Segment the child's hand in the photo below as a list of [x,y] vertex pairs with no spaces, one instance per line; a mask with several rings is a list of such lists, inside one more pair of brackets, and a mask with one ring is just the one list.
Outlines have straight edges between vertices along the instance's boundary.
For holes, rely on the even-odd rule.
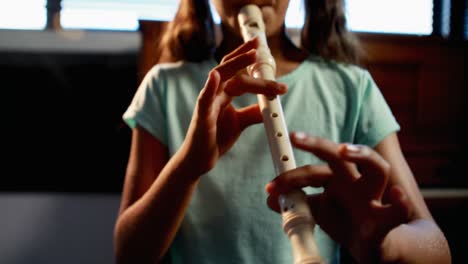
[[315,219],[322,229],[328,233],[334,240],[346,247],[357,260],[372,263],[379,255],[383,240],[390,230],[403,223],[408,222],[410,211],[406,196],[402,189],[396,186],[388,187],[387,183],[391,169],[389,164],[374,150],[366,146],[341,144],[337,144],[325,139],[306,135],[302,133],[296,133],[291,136],[293,146],[313,153],[329,165],[306,166],[294,169],[277,177],[267,185],[266,189],[269,193],[268,204],[273,210],[278,211],[278,195],[287,192],[292,189],[310,186],[324,188],[324,193],[308,196],[308,201]]
[[226,152],[234,143],[244,129],[253,124],[262,122],[262,117],[258,103],[241,109],[235,109],[231,104],[233,97],[246,93],[272,95],[284,94],[288,88],[284,85],[276,82],[252,78],[245,73],[245,68],[256,61],[256,50],[259,41],[255,39],[243,44],[222,59],[221,63],[210,72],[207,82],[199,95],[192,119],[182,148],[194,173],[200,175],[212,169],[220,156]]

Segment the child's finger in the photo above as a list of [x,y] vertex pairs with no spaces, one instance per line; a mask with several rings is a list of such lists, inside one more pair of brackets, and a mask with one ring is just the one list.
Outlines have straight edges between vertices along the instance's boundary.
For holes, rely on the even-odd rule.
[[296,168],[281,174],[274,179],[265,186],[266,191],[271,194],[274,193],[285,193],[291,190],[310,186],[315,187],[321,187],[325,185],[332,176],[333,174],[332,170],[328,166],[324,165],[307,165],[300,167]]
[[360,175],[355,166],[351,163],[345,161],[340,157],[339,150],[339,145],[331,141],[324,138],[311,136],[301,132],[299,133],[291,133],[292,144],[296,147],[303,150],[310,152],[314,154],[321,159],[329,164],[330,168],[341,178],[350,183],[353,182],[360,177]]
[[216,95],[216,92],[218,87],[220,83],[220,75],[218,71],[214,70],[212,70],[209,75],[204,87],[201,91],[199,95],[198,101],[199,107],[199,111],[208,111],[208,109],[210,109]]
[[389,202],[392,206],[392,214],[401,217],[399,220],[402,222],[406,222],[410,219],[411,211],[408,197],[401,187],[397,186],[392,186],[389,191]]
[[[346,241],[347,232],[349,232],[349,225],[345,222],[350,219],[349,217],[338,203],[330,196],[325,192],[324,193],[314,194],[307,196],[307,201],[312,214],[317,224],[319,224],[322,230],[324,230],[331,238],[340,243],[345,243]],[[343,219],[346,219],[344,222]]]
[[239,96],[245,93],[263,94],[268,96],[272,96],[280,94],[283,94],[287,92],[287,85],[273,81],[253,78],[244,74],[240,74],[230,79],[226,84],[224,88],[224,92],[231,96]]
[[[315,217],[316,217],[320,214],[319,210],[322,205],[323,197],[324,194],[322,193],[316,193],[318,194],[313,194],[307,195],[307,202],[311,210],[312,215]],[[316,219],[315,219],[316,221],[318,220]]]
[[240,126],[242,130],[253,124],[261,123],[263,121],[263,117],[260,108],[258,104],[253,104],[255,105],[248,106],[237,110]]
[[[311,210],[312,215],[316,215],[316,211],[317,212],[321,202],[321,197],[324,193],[321,193],[317,194],[307,195],[306,198],[308,204]],[[281,213],[281,211],[279,203],[279,195],[277,194],[272,194],[267,197],[267,204],[269,208],[277,212],[277,213]]]
[[258,48],[259,42],[257,38],[252,39],[244,43],[237,48],[233,51],[226,55],[225,55],[221,61],[221,65],[222,64],[231,59],[243,53],[245,53],[253,49],[254,49]]
[[361,177],[359,181],[356,185],[361,194],[364,194],[366,198],[380,200],[385,190],[388,181],[390,169],[389,163],[370,147],[362,145],[342,144],[340,147],[340,153],[343,158],[357,164],[361,170]]
[[240,54],[221,64],[215,67],[216,70],[220,73],[221,79],[222,82],[226,81],[236,75],[239,71],[244,69],[256,61],[256,52],[257,51],[253,50],[248,51],[248,52]]
[[274,195],[270,195],[267,197],[267,201],[266,201],[269,208],[278,213],[282,213],[281,212],[279,204],[279,196],[276,194],[272,194]]
[[267,201],[268,206],[275,211],[280,212],[278,201],[279,195],[290,191],[294,189],[299,189],[310,186],[316,187],[320,187],[325,185],[331,177],[333,173],[329,167],[325,165],[319,165],[315,166],[309,165],[297,168],[284,173],[278,176],[266,185],[265,189],[269,194]]
[[403,223],[407,223],[409,221],[411,212],[408,197],[401,188],[397,186],[393,186],[389,191],[389,205],[383,207],[381,213],[381,218],[385,220],[385,228],[389,230]]

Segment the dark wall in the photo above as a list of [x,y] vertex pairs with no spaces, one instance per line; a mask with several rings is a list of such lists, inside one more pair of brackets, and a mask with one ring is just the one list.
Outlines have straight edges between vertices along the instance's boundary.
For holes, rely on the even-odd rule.
[[1,191],[30,191],[79,192],[120,192],[127,160],[130,140],[130,129],[121,121],[121,117],[132,97],[137,85],[137,53],[100,54],[22,52],[0,52],[0,68],[2,117],[2,148],[3,163]]

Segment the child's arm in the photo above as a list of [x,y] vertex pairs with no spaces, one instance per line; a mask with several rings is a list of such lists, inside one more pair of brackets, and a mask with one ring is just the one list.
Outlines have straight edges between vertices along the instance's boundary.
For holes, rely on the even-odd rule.
[[279,193],[286,192],[292,188],[309,186],[324,187],[323,194],[309,196],[311,208],[318,224],[334,239],[348,249],[355,259],[362,263],[450,263],[450,253],[446,239],[432,218],[419,191],[414,178],[402,154],[395,133],[387,137],[374,149],[364,146],[337,144],[325,139],[300,134],[293,134],[292,142],[296,147],[313,153],[329,164],[323,165],[302,167],[280,175],[266,187],[270,195],[268,202],[273,209],[277,210],[277,198]]
[[191,195],[197,184],[196,175],[192,174],[178,154],[168,162],[166,147],[141,127],[136,127],[133,132],[131,149],[123,191],[119,216],[115,228],[115,251],[117,263],[156,263],[163,258],[176,232],[190,199]]
[[169,159],[166,147],[142,128],[138,127],[134,129],[120,212],[115,228],[115,251],[117,263],[150,263],[159,262],[165,255],[176,234],[201,175],[212,169],[221,155],[231,147],[244,129],[251,125],[262,121],[262,116],[257,104],[241,109],[235,109],[231,104],[232,97],[247,93],[261,93],[267,95],[275,95],[285,93],[286,87],[275,82],[255,79],[239,73],[256,60],[255,50],[259,43],[255,40],[243,44],[236,50],[224,57],[220,65],[211,71],[205,86],[199,95],[185,139],[180,149]]
[[412,208],[408,224],[403,224],[392,230],[386,237],[382,245],[383,258],[389,260],[398,260],[399,263],[450,263],[451,259],[449,247],[445,237],[433,219],[428,209],[420,192],[415,179],[402,153],[398,139],[396,134],[391,134],[375,147],[375,150],[386,160],[390,163],[391,167],[389,182],[389,186],[400,185],[405,192]]

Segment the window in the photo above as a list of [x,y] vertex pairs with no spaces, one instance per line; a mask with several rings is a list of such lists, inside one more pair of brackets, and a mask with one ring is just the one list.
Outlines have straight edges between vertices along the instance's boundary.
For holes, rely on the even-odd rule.
[[[138,19],[170,20],[176,11],[179,0],[141,0],[137,1],[125,0],[116,1],[70,0],[63,0],[62,21],[63,28],[86,28],[91,29],[96,28],[134,30],[138,28]],[[423,34],[428,35],[432,33],[432,0],[346,0],[348,20],[350,29],[357,31],[416,34]],[[291,27],[300,27],[303,23],[303,11],[302,0],[291,0],[286,19],[286,26]],[[219,22],[219,18],[214,11],[215,20]]]
[[347,0],[346,4],[348,19],[348,24],[349,28],[355,31],[376,32],[390,33],[411,34],[430,35],[432,32],[432,13],[433,5],[432,0]]
[[[177,9],[179,0],[140,0],[136,1],[128,0],[103,0],[99,1],[87,0],[63,0],[61,16],[61,23],[64,28],[106,29],[129,30],[138,30],[138,19],[159,20],[167,21],[172,19]],[[289,27],[300,27],[303,23],[303,17],[302,0],[291,0],[286,19],[286,25]],[[212,11],[215,21],[219,23],[219,17],[212,6]]]
[[[62,27],[66,29],[84,29],[123,30],[134,31],[138,30],[138,19],[161,20],[171,20],[175,14],[179,0],[62,0],[61,21]],[[347,9],[348,25],[351,30],[365,32],[375,32],[428,35],[432,33],[432,18],[433,0],[345,0]],[[2,7],[0,11],[0,28],[29,29],[43,29],[46,23],[46,13],[45,8],[47,0],[0,0]],[[286,19],[286,26],[291,27],[300,27],[303,23],[303,11],[302,0],[291,0]],[[215,20],[220,20],[215,13]]]
[[138,19],[165,20],[171,20],[176,12],[179,0],[102,0],[98,1],[92,0],[62,0],[61,23],[62,27],[66,29],[95,29],[118,30],[138,30]]
[[0,28],[9,29],[43,29],[46,24],[46,0],[16,0],[12,1],[8,0],[0,0]]

